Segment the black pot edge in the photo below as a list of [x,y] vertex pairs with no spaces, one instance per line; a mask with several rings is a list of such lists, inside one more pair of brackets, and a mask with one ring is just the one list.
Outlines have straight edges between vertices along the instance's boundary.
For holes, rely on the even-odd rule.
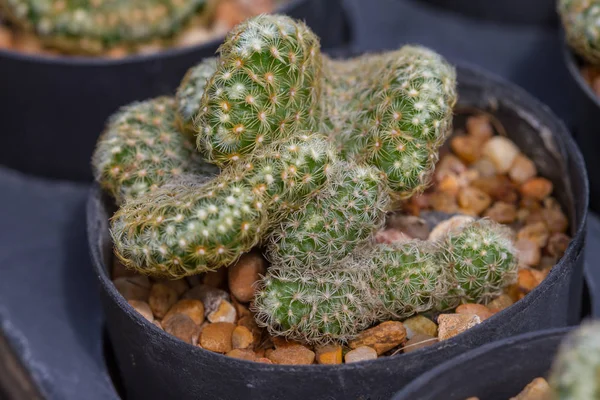
[[[550,272],[544,281],[547,284],[538,286],[526,296],[527,301],[520,301],[489,318],[488,322],[504,316],[507,312],[520,313],[537,301],[544,292],[552,288],[555,283],[563,278],[570,266],[566,265],[568,260],[577,260],[583,251],[585,240],[588,201],[587,197],[583,199],[585,207],[579,221],[574,221],[570,218],[570,223],[578,226],[568,247],[563,256]],[[465,68],[484,79],[495,82],[514,92],[521,97],[526,98],[530,104],[551,115],[559,122],[563,129],[559,132],[554,132],[567,148],[569,153],[575,155],[575,161],[578,166],[585,184],[584,191],[589,192],[587,181],[587,174],[581,153],[562,122],[551,112],[550,108],[519,87],[477,67],[473,67],[466,63],[459,63],[456,69]],[[95,271],[104,290],[117,305],[139,325],[146,326],[172,345],[180,345],[181,341],[154,326],[137,313],[117,291],[111,281],[103,264],[97,244],[88,241]],[[311,370],[331,368],[336,368],[341,372],[359,367],[385,363],[392,363],[402,359],[402,356],[384,358],[352,364],[330,365],[303,365],[299,366],[259,364],[251,361],[232,359],[227,361],[233,365],[252,365],[257,369],[267,372],[276,370],[290,372],[302,370]],[[98,203],[103,197],[101,190],[95,183],[91,188],[87,206],[88,239],[94,237],[93,231],[99,228],[99,224],[107,224],[107,221],[94,221],[91,216],[95,214],[94,210],[100,207]],[[480,324],[470,329],[466,332],[440,343],[419,350],[421,356],[425,357],[429,354],[437,351],[441,348],[456,346],[468,336],[476,336],[484,324]],[[218,359],[226,356],[207,351],[190,345],[190,354],[198,352],[209,359]]]
[[392,400],[409,400],[413,391],[425,386],[431,382],[435,382],[440,376],[444,375],[449,365],[456,365],[454,364],[466,365],[469,361],[477,358],[486,353],[502,347],[509,346],[515,343],[526,343],[539,340],[548,337],[561,337],[575,329],[575,327],[561,327],[525,333],[499,340],[486,344],[457,356],[441,364],[429,371],[419,376],[401,390]]
[[[117,59],[112,59],[104,57],[66,56],[63,55],[55,56],[32,54],[25,53],[13,50],[0,49],[0,58],[10,58],[25,62],[44,64],[85,67],[92,67],[115,66],[115,65],[143,63],[180,57],[194,53],[204,48],[218,47],[226,37],[222,36],[200,44],[189,46],[174,48],[167,48],[158,52],[150,54],[136,54]],[[301,5],[307,0],[288,0],[291,2],[284,5],[275,13],[287,14],[291,12],[297,7]],[[348,11],[344,1],[341,0],[339,5],[347,20],[350,20]],[[349,35],[349,42],[352,43],[354,33],[352,29],[353,25],[346,27],[350,30]]]
[[600,98],[594,93],[592,89],[582,76],[579,68],[579,64],[577,60],[577,57],[570,47],[567,43],[563,34],[563,43],[562,47],[563,56],[564,60],[569,72],[577,83],[579,87],[600,110]]

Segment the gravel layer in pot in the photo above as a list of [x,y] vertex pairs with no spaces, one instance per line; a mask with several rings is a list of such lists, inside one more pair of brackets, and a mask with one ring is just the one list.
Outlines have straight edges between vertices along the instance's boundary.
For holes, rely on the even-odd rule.
[[524,334],[496,341],[456,357],[417,378],[395,396],[393,400],[440,400],[463,400],[472,397],[488,400],[507,400],[521,392],[536,377],[547,377],[559,345],[572,328],[559,328]]
[[[115,60],[74,57],[49,57],[25,54],[0,49],[0,61],[5,75],[12,78],[0,81],[0,107],[6,111],[0,123],[0,131],[5,132],[0,150],[0,164],[28,173],[51,178],[75,180],[91,180],[90,158],[98,136],[102,131],[107,117],[124,104],[174,92],[187,69],[204,58],[213,56],[222,41],[221,37],[201,45],[170,49],[149,55],[138,55]],[[323,38],[322,47],[327,48],[342,46],[348,43],[351,37],[347,19],[341,1],[292,0],[278,12],[305,21],[317,35]]]
[[462,66],[458,71],[460,100],[459,107],[477,108],[491,113],[505,126],[507,134],[536,165],[539,173],[552,181],[557,198],[570,221],[572,240],[563,257],[552,269],[544,281],[522,300],[454,338],[418,351],[354,364],[297,366],[263,364],[234,359],[187,344],[167,334],[140,316],[117,291],[109,277],[112,244],[108,234],[108,220],[113,210],[112,206],[96,187],[91,193],[88,211],[89,239],[95,266],[101,283],[109,333],[128,396],[135,398],[150,396],[186,398],[342,398],[384,398],[390,396],[418,375],[452,356],[490,341],[526,331],[571,324],[579,320],[582,278],[582,253],[587,203],[586,175],[580,155],[566,130],[546,108],[521,90],[488,75]]

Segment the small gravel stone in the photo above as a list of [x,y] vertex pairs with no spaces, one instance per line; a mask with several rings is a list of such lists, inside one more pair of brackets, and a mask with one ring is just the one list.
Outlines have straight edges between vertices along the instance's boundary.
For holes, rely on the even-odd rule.
[[466,224],[474,220],[474,218],[470,216],[461,215],[457,215],[439,223],[431,232],[428,239],[430,241],[437,241],[443,239],[451,230],[457,229]]
[[172,288],[160,283],[156,283],[152,286],[148,302],[153,313],[157,318],[163,318],[167,313],[172,306],[177,302],[178,296],[176,291]]
[[154,325],[160,329],[163,330],[162,324],[161,321],[155,319],[153,322]]
[[437,336],[437,332],[438,328],[435,322],[426,317],[422,315],[417,315],[404,321],[403,322],[404,326],[412,331],[414,335],[422,334],[434,337]]
[[150,322],[154,322],[154,317],[152,311],[150,307],[147,302],[136,300],[129,300],[128,303],[140,314],[146,319]]
[[515,159],[508,173],[511,180],[516,183],[521,184],[536,176],[537,174],[537,170],[535,164],[528,157],[521,153]]
[[450,144],[453,151],[460,159],[469,164],[474,162],[481,158],[482,151],[481,142],[478,138],[471,136],[462,135],[460,136],[455,136],[451,139]]
[[494,132],[491,124],[488,117],[484,115],[478,115],[474,116],[469,116],[466,121],[466,129],[468,134],[479,139],[481,142],[489,140],[492,137]]
[[354,339],[347,343],[352,350],[363,346],[367,346],[371,347],[380,355],[392,349],[402,343],[406,340],[406,330],[401,322],[395,321],[386,321],[372,328],[370,328],[362,332]]
[[376,243],[384,243],[386,244],[401,243],[412,240],[412,238],[406,234],[396,229],[390,229],[381,230],[376,233],[375,238]]
[[160,283],[171,288],[175,290],[178,296],[182,295],[189,289],[189,285],[185,279],[182,278],[180,279],[171,280],[167,279],[157,281],[157,283]]
[[441,314],[438,318],[438,339],[441,341],[449,339],[473,327],[481,322],[480,318],[476,315],[454,314]]
[[520,265],[531,266],[535,266],[540,263],[541,255],[541,249],[537,243],[525,238],[520,238],[515,243],[515,247],[518,251],[518,261]]
[[236,348],[226,353],[226,356],[238,359],[246,360],[250,361],[254,361],[258,360],[256,355],[252,350],[248,349],[240,349]]
[[205,316],[204,311],[204,307],[201,301],[193,299],[181,299],[171,307],[163,319],[168,319],[171,315],[178,314],[182,314],[186,315],[192,319],[195,324],[199,325],[203,323]]
[[487,307],[481,304],[468,303],[459,305],[456,309],[456,314],[472,315],[476,315],[480,318],[481,322],[489,318],[495,314]]
[[221,300],[221,302],[218,307],[215,311],[207,315],[207,319],[211,322],[226,322],[235,323],[237,318],[237,314],[235,308],[231,303],[225,300]]
[[262,335],[262,331],[260,327],[256,323],[255,319],[250,315],[239,318],[238,323],[237,321],[238,326],[244,326],[253,333],[253,343],[259,343],[261,339]]
[[535,199],[542,200],[549,196],[553,190],[553,186],[552,182],[545,178],[540,177],[536,177],[529,180],[522,184],[519,189],[520,193],[525,197],[531,197]]
[[503,175],[497,175],[493,177],[477,178],[471,182],[471,186],[479,189],[491,196],[493,200],[516,204],[519,197],[516,186],[511,182],[509,178]]
[[433,192],[429,197],[429,201],[431,206],[434,210],[443,212],[451,214],[458,212],[458,204],[456,198],[442,192]]
[[275,364],[295,365],[312,364],[315,359],[315,353],[302,345],[291,345],[293,346],[279,347],[268,353],[267,357]]
[[342,347],[339,345],[330,344],[332,345],[317,346],[315,349],[316,355],[316,359],[318,364],[341,364],[343,360],[342,353]]
[[552,389],[544,378],[538,377],[531,382],[526,386],[524,390],[515,397],[514,397],[509,400],[549,400],[554,398],[554,395]]
[[411,238],[426,240],[429,235],[430,230],[427,222],[423,219],[415,216],[398,214],[392,214],[387,219],[386,225],[388,229],[395,229],[407,235]]
[[197,342],[200,331],[198,327],[191,318],[183,314],[175,314],[167,319],[163,320],[162,326],[163,326],[164,331],[174,336],[187,343],[195,345]]
[[252,347],[253,343],[253,333],[247,328],[243,326],[236,326],[232,334],[232,345],[234,349],[244,349]]
[[377,359],[378,355],[376,351],[372,348],[367,346],[362,346],[348,352],[345,356],[345,363],[350,363],[364,361]]
[[202,283],[209,286],[220,289],[226,289],[228,270],[227,268],[219,268],[218,270],[206,272],[202,277]]
[[113,282],[117,291],[127,300],[133,300],[148,301],[150,292],[151,284],[147,276],[138,275],[134,276],[117,278]]
[[176,36],[176,45],[179,46],[184,47],[196,45],[208,41],[212,36],[210,31],[203,27],[193,27],[195,28],[185,30]]
[[484,216],[489,218],[492,220],[502,224],[509,224],[515,221],[517,216],[517,210],[515,205],[501,201],[497,201],[490,208],[485,211]]
[[486,158],[482,158],[471,165],[472,169],[478,172],[479,176],[483,178],[492,177],[496,175],[497,173],[496,167],[492,161]]
[[5,49],[9,49],[12,47],[13,43],[13,35],[10,29],[6,27],[2,26],[0,26],[0,48]]
[[409,353],[417,350],[423,348],[430,346],[437,343],[439,341],[433,336],[420,333],[416,334],[410,339],[405,343],[403,351],[405,353]]
[[458,202],[459,206],[463,209],[468,210],[477,215],[486,210],[490,205],[492,200],[491,197],[484,192],[476,188],[472,187],[467,187],[460,191],[458,195]]
[[489,309],[495,312],[498,312],[507,308],[514,304],[514,303],[510,296],[506,294],[503,294],[498,297],[490,302],[487,306]]
[[235,297],[231,297],[231,302],[234,307],[236,311],[237,317],[238,319],[243,317],[246,316],[252,315],[249,309],[244,305],[235,299]]
[[546,224],[548,228],[551,233],[566,233],[568,226],[568,220],[567,218],[560,208],[560,206],[555,207],[545,208],[541,211],[542,217],[542,221]]
[[518,272],[518,285],[520,292],[526,294],[530,292],[538,286],[541,282],[538,275],[535,274],[535,270],[526,268],[521,268]]
[[232,350],[232,334],[235,328],[234,323],[222,322],[218,322],[209,324],[204,327],[200,335],[200,343],[201,347],[214,352],[223,353],[227,353]]
[[515,159],[520,152],[519,148],[508,138],[501,136],[494,136],[486,142],[483,148],[482,154],[489,159],[495,164],[497,171],[501,174],[507,173],[512,165]]
[[254,285],[256,281],[258,281],[261,275],[265,274],[266,270],[266,261],[259,252],[251,252],[250,253],[244,254],[235,265],[229,267],[228,272],[228,280],[231,293],[241,302],[245,303],[251,301],[254,296]]
[[259,358],[255,361],[258,362],[268,364],[273,364],[273,362],[269,359],[265,357],[260,357],[262,358]]
[[517,234],[517,239],[525,239],[535,242],[541,249],[547,245],[549,237],[549,232],[547,226],[542,222],[539,222],[527,225],[519,230]]
[[205,308],[205,316],[217,310],[222,300],[229,301],[230,298],[228,293],[226,291],[209,286],[204,284],[200,284],[187,291],[183,296],[184,299],[195,299],[200,300],[203,304]]
[[436,180],[440,180],[449,173],[457,176],[467,171],[466,165],[456,156],[452,154],[448,154],[442,157],[440,161],[436,166],[435,172]]
[[571,240],[570,237],[563,233],[553,233],[548,240],[547,251],[551,256],[558,258],[562,257],[568,246]]

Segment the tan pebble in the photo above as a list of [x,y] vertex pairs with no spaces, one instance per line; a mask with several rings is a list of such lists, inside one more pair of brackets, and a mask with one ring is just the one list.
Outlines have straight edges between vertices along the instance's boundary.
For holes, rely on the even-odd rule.
[[403,347],[403,353],[409,353],[419,349],[427,347],[436,344],[438,341],[436,337],[420,333],[413,335],[413,337],[407,341]]
[[178,296],[176,291],[172,288],[160,283],[156,283],[152,286],[148,302],[150,306],[155,317],[159,318],[163,318],[167,313],[172,306],[177,302]]
[[235,299],[236,298],[232,296],[231,301],[232,304],[236,310],[237,317],[238,319],[247,316],[251,315],[250,309]]
[[261,339],[262,333],[262,329],[257,325],[255,319],[250,315],[242,317],[237,321],[238,326],[243,326],[250,330],[253,334],[254,338],[253,341],[255,343],[259,343]]
[[253,333],[247,328],[243,326],[236,326],[232,334],[232,345],[234,349],[243,349],[250,348],[253,344]]
[[479,316],[470,314],[441,314],[438,318],[438,339],[441,341],[451,338],[481,323]]
[[226,353],[232,350],[232,334],[235,328],[234,323],[222,322],[216,322],[205,326],[202,330],[199,343],[204,348],[211,351],[221,353]]
[[189,317],[198,325],[203,324],[205,315],[204,311],[204,307],[201,301],[194,299],[181,299],[171,307],[163,319],[168,319],[171,315],[178,314],[183,314]]
[[489,195],[482,191],[476,188],[472,187],[467,187],[460,191],[458,195],[458,203],[460,207],[469,210],[473,211],[475,214],[479,214],[485,210],[490,206],[492,200]]
[[485,211],[484,216],[489,218],[492,220],[502,224],[509,224],[515,221],[517,216],[517,210],[515,205],[501,201],[497,201],[490,208]]
[[547,225],[550,232],[553,233],[566,233],[568,226],[568,219],[559,207],[545,208],[541,211],[542,217],[543,222]]
[[273,11],[275,6],[275,0],[235,0],[239,5],[243,6],[249,16],[253,16],[256,15],[269,13]]
[[154,325],[160,329],[163,330],[162,324],[161,321],[155,319],[153,322]]
[[519,206],[530,211],[538,211],[542,209],[542,206],[540,201],[539,200],[532,197],[522,197],[519,202]]
[[230,29],[237,25],[249,16],[245,11],[236,1],[232,0],[221,0],[217,5],[214,18],[215,24],[220,24],[225,26]]
[[189,289],[189,285],[186,280],[182,278],[182,279],[171,280],[167,279],[157,281],[157,283],[160,283],[171,288],[175,290],[178,296],[182,295]]
[[471,186],[479,189],[491,196],[493,200],[506,202],[507,203],[516,203],[519,196],[515,185],[511,182],[509,178],[503,175],[497,175],[493,177],[477,178],[471,182]]
[[315,353],[302,345],[292,345],[294,346],[283,347],[279,347],[268,353],[268,357],[273,363],[278,364],[293,365],[312,364],[315,359]]
[[252,350],[248,349],[244,349],[234,348],[234,349],[226,353],[226,356],[238,359],[246,360],[250,361],[254,361],[258,360],[256,355]]
[[537,169],[534,163],[528,157],[521,153],[515,159],[508,173],[511,180],[516,183],[521,184],[536,176],[537,174]]
[[494,315],[494,314],[489,308],[484,305],[480,304],[466,303],[468,304],[462,304],[456,308],[456,314],[472,315],[476,315],[480,318],[481,322],[482,322]]
[[214,271],[210,271],[205,273],[202,278],[202,283],[209,286],[216,288],[223,289],[226,287],[227,282],[228,268],[220,268]]
[[376,243],[383,243],[387,244],[400,243],[406,242],[411,240],[412,238],[406,234],[396,229],[384,229],[386,230],[381,230],[376,233],[375,238]]
[[220,305],[222,300],[228,301],[230,297],[226,291],[203,284],[200,284],[195,286],[186,292],[182,297],[186,299],[195,299],[200,300],[203,304],[205,308],[205,316],[217,310]]
[[8,28],[0,25],[0,48],[3,49],[9,49],[12,47],[13,43],[13,36],[12,31]]
[[208,315],[207,318],[210,322],[227,322],[234,323],[236,322],[237,314],[235,308],[231,303],[223,299],[220,304],[216,310]]
[[486,178],[495,176],[497,173],[496,167],[492,161],[486,158],[482,158],[477,161],[471,165],[471,168],[478,172],[479,177]]
[[257,359],[256,362],[268,364],[273,364],[273,360],[272,362],[269,358],[263,357],[261,357]]
[[388,229],[395,229],[407,235],[412,238],[426,240],[430,231],[428,224],[424,219],[414,216],[394,213],[387,218],[386,225]]
[[568,246],[571,240],[570,237],[563,233],[553,233],[548,240],[547,251],[551,256],[558,258],[562,257]]
[[512,165],[515,159],[520,152],[519,148],[508,138],[501,136],[494,136],[486,142],[481,153],[491,160],[494,164],[498,172],[501,174],[507,173]]
[[451,154],[447,154],[441,158],[436,167],[435,172],[436,180],[440,180],[441,178],[449,173],[457,176],[467,171],[466,165],[456,156]]
[[179,46],[184,47],[197,45],[205,42],[211,39],[211,34],[206,28],[198,26],[194,26],[194,27],[187,29],[179,34],[177,36],[176,45]]
[[157,53],[163,50],[163,45],[160,41],[156,40],[157,41],[152,41],[142,44],[137,47],[137,53],[142,54],[148,55]]
[[433,192],[429,197],[429,201],[431,206],[434,210],[449,213],[454,213],[458,211],[458,205],[456,197],[452,196],[447,193],[441,192]]
[[129,300],[128,303],[140,314],[146,319],[150,322],[154,322],[154,317],[152,311],[150,307],[147,302],[136,300]]
[[450,232],[459,228],[468,223],[473,222],[474,218],[470,216],[461,215],[457,215],[439,223],[431,232],[428,239],[430,241],[435,241],[442,240]]
[[530,292],[538,286],[540,282],[538,278],[534,273],[532,269],[523,268],[518,271],[518,285],[520,292],[526,294]]
[[408,329],[414,334],[422,334],[434,337],[437,336],[437,324],[428,318],[422,315],[418,315],[403,321],[404,326]]
[[116,59],[118,59],[126,57],[129,53],[128,49],[124,46],[115,46],[110,49],[104,54],[107,58]]
[[138,276],[116,278],[113,282],[117,291],[127,300],[133,300],[148,301],[151,285],[151,284],[147,276],[137,275]]
[[549,234],[547,226],[542,222],[537,222],[525,226],[518,231],[517,236],[518,239],[526,239],[534,242],[541,248],[545,247],[548,244]]
[[528,384],[523,391],[519,393],[516,397],[512,397],[510,400],[549,400],[554,398],[554,395],[552,389],[544,378],[538,377]]
[[351,349],[355,349],[359,347],[367,346],[371,347],[380,355],[390,350],[404,342],[406,339],[406,330],[401,322],[395,321],[386,321],[372,328],[365,330],[358,335],[355,339],[351,340],[348,344]]
[[453,174],[448,174],[439,181],[436,186],[436,190],[447,194],[453,197],[457,196],[460,188],[459,181],[457,176]]
[[126,277],[139,276],[139,274],[132,269],[126,267],[117,259],[119,258],[114,257],[112,267],[111,276],[113,280],[114,280],[121,277]]
[[230,291],[239,301],[245,303],[250,301],[253,299],[255,290],[254,285],[259,279],[261,275],[265,274],[266,270],[266,261],[259,252],[250,252],[242,256],[236,264],[228,268],[228,279]]
[[339,345],[330,344],[332,345],[317,346],[315,350],[316,354],[316,359],[318,364],[341,364],[343,360],[342,353],[342,347]]
[[528,239],[522,238],[515,241],[515,247],[518,252],[518,261],[520,265],[529,266],[535,266],[540,263],[541,255],[541,249],[538,244]]
[[302,345],[301,343],[293,340],[287,339],[283,337],[279,336],[273,336],[272,338],[271,336],[271,341],[273,344],[275,348],[282,348],[300,345]]
[[484,115],[477,115],[468,117],[466,123],[466,129],[468,134],[481,140],[482,141],[486,141],[492,137],[494,133],[492,126],[488,117]]
[[187,343],[196,345],[200,331],[198,327],[191,318],[183,314],[174,314],[170,318],[163,320],[162,325],[164,330],[168,333]]
[[14,49],[22,52],[30,54],[34,54],[43,53],[42,45],[40,41],[37,37],[32,34],[22,32],[17,35],[14,35],[12,44]]
[[498,297],[490,302],[487,306],[488,308],[494,312],[497,312],[505,309],[509,307],[514,303],[510,296],[506,294],[503,294]]
[[376,351],[372,348],[367,346],[363,346],[352,350],[345,354],[345,363],[350,363],[364,361],[377,359],[378,355]]
[[525,197],[531,197],[535,199],[542,200],[549,196],[553,190],[553,186],[552,182],[545,178],[537,177],[529,180],[522,184],[519,189],[520,193]]
[[481,145],[481,141],[477,138],[470,136],[456,136],[451,139],[450,145],[453,151],[459,158],[469,164],[474,162],[481,158],[482,149]]

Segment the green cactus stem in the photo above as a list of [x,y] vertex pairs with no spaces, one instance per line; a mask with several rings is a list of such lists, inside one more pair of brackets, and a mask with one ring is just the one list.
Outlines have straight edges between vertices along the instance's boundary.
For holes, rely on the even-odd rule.
[[600,64],[600,1],[596,0],[558,0],[558,9],[566,35],[567,41],[571,48],[590,63],[595,64]]

